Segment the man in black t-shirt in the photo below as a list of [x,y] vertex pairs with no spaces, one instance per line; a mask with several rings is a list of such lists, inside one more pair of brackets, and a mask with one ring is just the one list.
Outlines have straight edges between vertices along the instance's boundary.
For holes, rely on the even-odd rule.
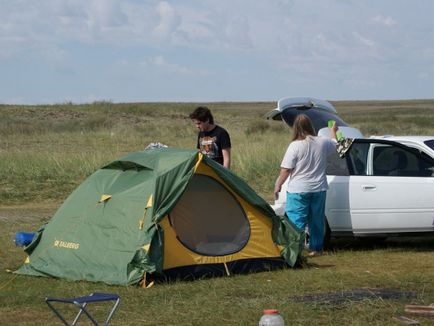
[[189,116],[195,125],[199,130],[197,142],[197,147],[200,151],[200,152],[229,169],[231,161],[230,153],[231,147],[231,141],[228,132],[223,128],[214,124],[214,120],[210,110],[208,108],[200,106],[195,109]]

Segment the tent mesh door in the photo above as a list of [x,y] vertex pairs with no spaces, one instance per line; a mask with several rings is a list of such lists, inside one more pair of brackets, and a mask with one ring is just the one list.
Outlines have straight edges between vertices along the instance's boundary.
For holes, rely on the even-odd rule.
[[196,253],[207,256],[221,256],[235,253],[239,251],[247,244],[250,234],[250,227],[249,222],[242,207],[235,197],[221,184],[217,180],[205,175],[196,174],[194,175],[185,192],[169,215],[169,219],[171,224],[174,229],[178,239],[184,246]]

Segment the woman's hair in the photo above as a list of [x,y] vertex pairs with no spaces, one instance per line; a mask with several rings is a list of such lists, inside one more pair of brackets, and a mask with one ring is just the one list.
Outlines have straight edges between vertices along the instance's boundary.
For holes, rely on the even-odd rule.
[[196,108],[189,116],[190,119],[194,119],[198,120],[202,122],[207,122],[211,124],[214,124],[214,120],[213,116],[211,112],[207,107],[203,106],[200,106]]
[[303,114],[299,114],[295,119],[293,125],[293,133],[292,140],[303,140],[308,136],[316,136],[316,132],[315,131],[312,123],[310,119],[307,115]]

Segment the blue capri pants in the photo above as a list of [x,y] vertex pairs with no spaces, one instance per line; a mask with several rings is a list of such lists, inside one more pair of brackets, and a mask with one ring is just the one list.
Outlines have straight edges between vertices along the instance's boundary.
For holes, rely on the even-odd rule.
[[306,226],[308,226],[309,234],[309,249],[313,251],[323,251],[324,233],[326,191],[321,191],[319,192],[293,193],[287,192],[287,197],[285,211],[288,218],[300,231],[304,231]]

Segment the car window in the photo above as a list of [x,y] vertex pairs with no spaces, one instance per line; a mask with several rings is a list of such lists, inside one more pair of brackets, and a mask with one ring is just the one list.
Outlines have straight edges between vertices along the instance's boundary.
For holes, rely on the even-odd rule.
[[421,153],[421,157],[419,161],[419,174],[422,176],[429,176],[434,177],[434,159],[430,156],[423,152]]
[[433,140],[425,141],[424,143],[429,147],[434,150],[434,138]]
[[367,175],[367,160],[369,149],[370,143],[353,143],[352,147],[347,156],[347,161],[350,175]]
[[421,155],[401,147],[383,144],[372,144],[372,171],[369,172],[369,175],[380,176],[401,176],[405,177],[431,176],[432,163]]
[[326,174],[329,175],[344,176],[348,176],[349,172],[347,164],[345,158],[340,158],[337,152],[334,153],[328,156],[327,161],[327,165]]
[[292,127],[295,119],[298,115],[303,114],[307,115],[311,119],[314,129],[318,132],[322,128],[327,127],[328,123],[328,120],[334,120],[338,126],[348,126],[340,117],[335,114],[326,111],[308,108],[304,107],[298,108],[290,108],[283,110],[281,115],[286,124]]

